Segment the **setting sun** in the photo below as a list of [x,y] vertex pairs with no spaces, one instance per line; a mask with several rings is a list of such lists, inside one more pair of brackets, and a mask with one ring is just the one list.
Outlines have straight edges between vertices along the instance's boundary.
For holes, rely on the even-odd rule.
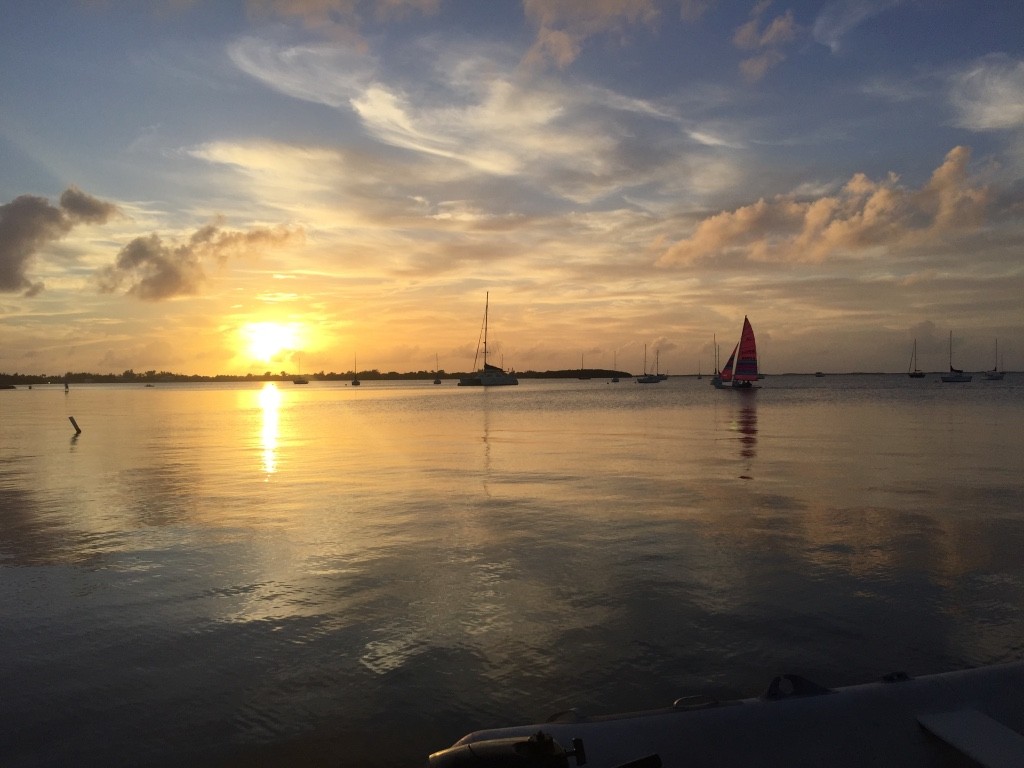
[[248,353],[253,359],[266,363],[279,359],[286,353],[293,351],[297,351],[300,346],[300,337],[298,323],[257,322],[248,324],[242,327],[241,332]]

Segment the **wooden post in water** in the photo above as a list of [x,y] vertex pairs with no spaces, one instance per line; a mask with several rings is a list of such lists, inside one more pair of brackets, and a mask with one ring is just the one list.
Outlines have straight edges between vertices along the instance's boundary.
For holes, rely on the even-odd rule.
[[73,416],[69,416],[68,418],[75,429],[77,434],[81,434],[82,431]]

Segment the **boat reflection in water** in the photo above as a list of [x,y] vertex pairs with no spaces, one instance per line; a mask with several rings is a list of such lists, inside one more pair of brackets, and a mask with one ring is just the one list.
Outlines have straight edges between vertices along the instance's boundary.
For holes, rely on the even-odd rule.
[[745,401],[740,409],[735,425],[740,434],[739,438],[741,445],[740,456],[746,459],[752,459],[756,457],[758,427],[757,418],[756,400],[751,397],[750,399],[744,398]]

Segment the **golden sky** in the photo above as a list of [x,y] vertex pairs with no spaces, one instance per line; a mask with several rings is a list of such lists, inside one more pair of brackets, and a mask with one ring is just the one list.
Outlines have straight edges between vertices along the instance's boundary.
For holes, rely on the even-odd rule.
[[532,0],[475,4],[437,0],[264,0],[247,3],[154,2],[17,5],[0,32],[0,372],[164,370],[202,374],[351,369],[418,370],[471,368],[488,291],[491,353],[517,371],[604,366],[640,371],[645,345],[664,373],[710,371],[714,338],[730,347],[749,315],[767,372],[905,370],[914,338],[923,369],[945,369],[951,330],[958,367],[991,368],[997,338],[1006,368],[1024,366],[1024,8],[1017,3],[777,2]]

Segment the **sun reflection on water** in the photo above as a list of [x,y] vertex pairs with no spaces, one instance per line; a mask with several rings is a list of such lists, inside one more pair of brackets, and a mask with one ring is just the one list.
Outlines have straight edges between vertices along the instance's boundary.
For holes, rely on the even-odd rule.
[[278,442],[279,426],[279,415],[281,399],[281,393],[274,382],[267,382],[259,394],[259,402],[262,412],[262,419],[261,440],[263,451],[263,469],[269,475],[276,472],[276,451]]

